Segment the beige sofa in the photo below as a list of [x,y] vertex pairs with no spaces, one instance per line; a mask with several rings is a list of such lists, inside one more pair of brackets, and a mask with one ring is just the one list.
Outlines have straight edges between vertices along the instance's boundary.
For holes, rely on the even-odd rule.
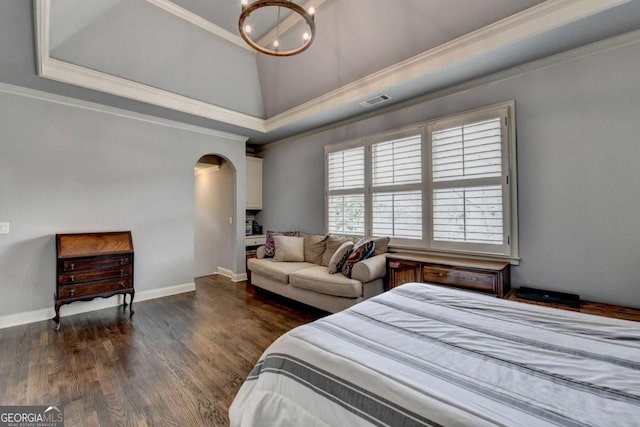
[[[329,312],[337,312],[366,299],[384,292],[384,280],[386,273],[386,254],[379,251],[371,257],[354,264],[350,279],[341,273],[330,274],[326,261],[331,254],[325,254],[323,262],[280,262],[273,259],[264,257],[264,247],[259,247],[257,258],[248,259],[247,267],[251,272],[251,283],[256,286],[308,305],[316,307]],[[386,253],[386,244],[384,249]]]

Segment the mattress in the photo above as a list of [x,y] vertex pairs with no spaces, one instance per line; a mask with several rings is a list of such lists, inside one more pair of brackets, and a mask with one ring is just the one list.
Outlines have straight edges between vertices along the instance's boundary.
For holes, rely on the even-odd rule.
[[231,405],[229,413],[232,426],[610,426],[640,426],[640,323],[520,303],[426,284],[409,283],[340,312],[292,330],[275,341],[263,354],[245,381]]

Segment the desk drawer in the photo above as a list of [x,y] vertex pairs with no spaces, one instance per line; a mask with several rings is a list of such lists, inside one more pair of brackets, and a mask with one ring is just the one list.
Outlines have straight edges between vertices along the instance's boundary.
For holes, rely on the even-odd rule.
[[446,284],[475,290],[495,293],[497,290],[497,279],[495,274],[473,271],[469,271],[458,269],[454,269],[443,267],[423,266],[422,275],[423,282],[430,282],[440,284]]
[[122,277],[123,278],[131,276],[132,269],[131,265],[127,265],[120,268],[116,268],[100,270],[90,270],[73,272],[63,273],[58,276],[58,282],[61,284],[71,284],[76,283]]
[[253,246],[258,246],[265,245],[266,243],[266,237],[264,236],[258,236],[254,237],[250,236],[247,236],[245,245],[248,247]]
[[115,268],[121,266],[132,265],[131,255],[122,255],[118,256],[101,258],[91,258],[71,260],[66,260],[62,262],[62,272],[69,272],[81,270]]
[[124,279],[98,282],[94,282],[81,284],[62,286],[58,287],[58,298],[63,299],[72,298],[122,290],[131,288],[131,281],[128,277]]

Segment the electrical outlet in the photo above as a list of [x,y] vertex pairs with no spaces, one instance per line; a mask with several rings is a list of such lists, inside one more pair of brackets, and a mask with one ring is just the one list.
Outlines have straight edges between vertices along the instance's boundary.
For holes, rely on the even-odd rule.
[[10,223],[6,222],[1,222],[0,225],[0,234],[9,234],[10,230]]

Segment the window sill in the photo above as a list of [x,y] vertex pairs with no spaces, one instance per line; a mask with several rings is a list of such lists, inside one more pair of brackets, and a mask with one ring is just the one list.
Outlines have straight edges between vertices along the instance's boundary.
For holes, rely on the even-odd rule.
[[521,258],[512,256],[502,255],[498,255],[480,254],[472,252],[454,251],[435,251],[400,245],[389,245],[389,252],[397,252],[410,253],[448,257],[463,257],[473,259],[491,261],[499,261],[508,262],[512,265],[519,265]]

